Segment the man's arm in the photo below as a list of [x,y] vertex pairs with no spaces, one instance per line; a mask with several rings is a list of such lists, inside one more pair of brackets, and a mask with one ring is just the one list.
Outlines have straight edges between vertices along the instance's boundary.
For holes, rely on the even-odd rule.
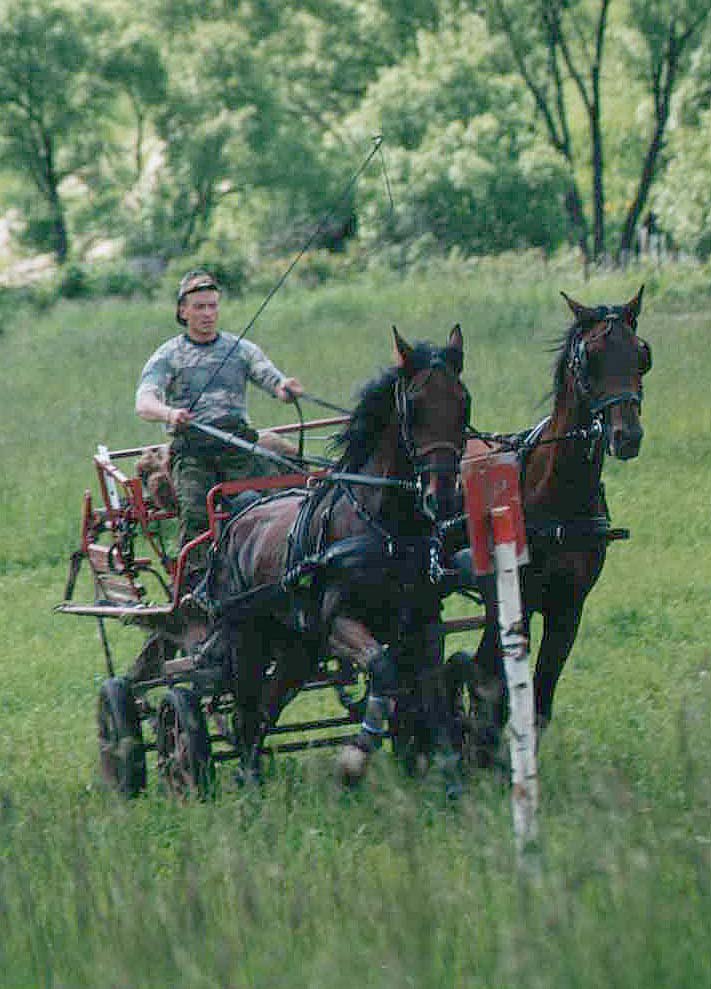
[[248,377],[263,390],[267,391],[284,402],[290,402],[294,397],[303,393],[303,387],[297,378],[285,376],[256,344],[244,340],[242,352],[248,368]]
[[139,391],[136,398],[135,411],[143,420],[163,422],[174,428],[179,428],[193,419],[193,414],[186,408],[174,408],[163,402],[155,391],[144,388]]

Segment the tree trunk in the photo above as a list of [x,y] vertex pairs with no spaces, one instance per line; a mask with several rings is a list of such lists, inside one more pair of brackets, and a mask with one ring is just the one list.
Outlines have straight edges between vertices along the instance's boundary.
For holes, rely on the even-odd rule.
[[590,262],[590,254],[588,238],[588,229],[581,196],[575,181],[572,177],[565,199],[565,207],[570,221],[571,239],[579,247],[585,266]]
[[654,79],[654,104],[655,128],[644,160],[636,194],[625,219],[620,243],[619,254],[620,260],[630,252],[640,217],[646,203],[653,180],[658,159],[663,145],[664,135],[670,112],[671,101],[678,65],[679,51],[671,38],[666,60],[666,75],[662,85],[661,79],[664,65],[660,65]]
[[593,252],[595,259],[599,260],[604,254],[606,243],[605,218],[604,212],[605,206],[604,179],[604,158],[600,114],[600,103],[596,94],[590,109],[591,153],[594,239]]
[[69,238],[67,229],[64,209],[59,192],[59,179],[54,166],[54,159],[52,141],[45,136],[44,147],[44,178],[48,203],[52,220],[53,233],[52,246],[58,264],[62,265],[66,262],[69,252]]

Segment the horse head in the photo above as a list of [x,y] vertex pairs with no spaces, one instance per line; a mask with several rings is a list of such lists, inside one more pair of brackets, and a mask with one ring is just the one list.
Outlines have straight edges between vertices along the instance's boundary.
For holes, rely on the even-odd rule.
[[586,307],[562,293],[576,319],[568,334],[563,349],[558,372],[558,388],[570,387],[576,399],[593,421],[601,423],[604,428],[608,452],[624,461],[638,456],[644,432],[640,420],[643,393],[642,379],[652,366],[651,348],[636,332],[643,291],[643,285],[636,296],[624,305],[612,306]]
[[470,395],[461,380],[463,364],[463,340],[460,326],[456,325],[451,332],[447,344],[441,348],[424,345],[410,346],[393,326],[397,375],[395,383],[395,397],[400,439],[416,479],[422,511],[433,520],[441,520],[455,513],[456,483],[470,409]]

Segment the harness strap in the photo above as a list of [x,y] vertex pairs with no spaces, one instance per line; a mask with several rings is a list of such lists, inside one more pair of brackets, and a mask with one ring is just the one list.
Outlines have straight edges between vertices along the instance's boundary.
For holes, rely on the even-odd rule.
[[558,545],[577,542],[595,542],[629,538],[629,530],[611,528],[609,520],[606,516],[601,515],[588,518],[577,518],[565,520],[548,519],[539,521],[526,519],[526,532],[528,537],[533,540],[545,540]]

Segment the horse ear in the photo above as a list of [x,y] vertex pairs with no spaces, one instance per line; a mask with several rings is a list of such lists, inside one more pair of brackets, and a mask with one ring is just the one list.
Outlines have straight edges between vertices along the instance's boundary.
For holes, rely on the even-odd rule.
[[409,362],[412,355],[413,349],[398,332],[397,328],[393,325],[393,330],[395,346],[394,356],[397,366],[404,368]]
[[569,307],[573,313],[577,322],[582,323],[589,321],[594,318],[595,310],[585,306],[568,296],[565,292],[561,291],[561,294],[566,301]]
[[448,359],[458,374],[461,373],[463,366],[463,337],[460,324],[456,323],[450,334],[447,345]]
[[644,284],[642,284],[636,296],[627,303],[624,307],[625,312],[628,316],[628,322],[632,325],[634,325],[641,310],[642,299],[644,288]]

